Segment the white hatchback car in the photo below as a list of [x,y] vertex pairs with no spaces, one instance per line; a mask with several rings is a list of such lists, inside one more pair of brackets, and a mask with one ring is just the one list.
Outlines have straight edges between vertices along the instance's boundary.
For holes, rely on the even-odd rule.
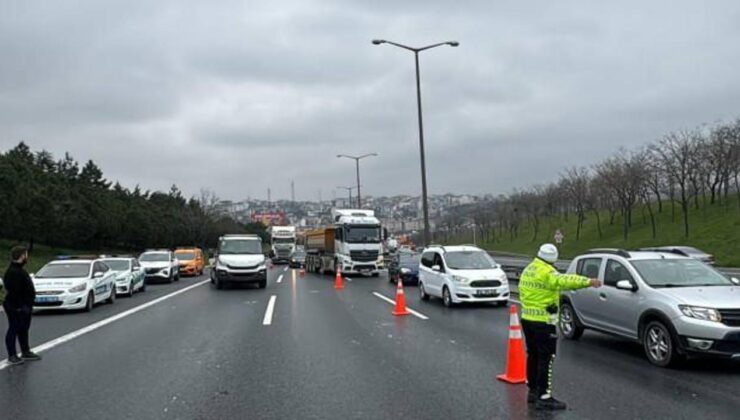
[[422,300],[428,300],[430,296],[441,297],[446,307],[450,307],[456,304],[466,302],[489,302],[504,306],[508,303],[510,292],[506,274],[487,252],[476,247],[466,245],[464,246],[432,246],[424,250],[422,255],[419,273],[419,292]]
[[101,260],[95,257],[60,257],[59,259],[48,263],[35,274],[33,280],[36,291],[34,310],[66,309],[70,310],[81,309],[91,311],[94,305],[103,301],[113,303],[116,297],[115,288],[116,273],[112,270]]

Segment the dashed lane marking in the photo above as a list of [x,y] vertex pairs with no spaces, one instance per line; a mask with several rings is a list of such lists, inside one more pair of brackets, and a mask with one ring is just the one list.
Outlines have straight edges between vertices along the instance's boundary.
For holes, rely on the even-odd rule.
[[276,295],[272,295],[269,300],[263,320],[263,325],[268,326],[272,324],[272,321],[274,310],[276,299]]
[[[377,292],[372,292],[375,296],[393,305],[395,305],[396,304],[395,300],[389,298],[384,295]],[[408,311],[413,315],[423,320],[427,320],[430,319],[426,316],[412,309],[407,306]]]
[[[134,314],[175,296],[186,292],[210,282],[210,278],[202,281],[174,292],[125,311],[82,328],[52,340],[33,348],[32,351],[36,353],[41,353],[91,332],[126,317]],[[6,359],[0,362],[0,371],[9,366]]]
[[283,275],[282,274],[278,277],[277,282],[277,283],[281,283],[283,279]]

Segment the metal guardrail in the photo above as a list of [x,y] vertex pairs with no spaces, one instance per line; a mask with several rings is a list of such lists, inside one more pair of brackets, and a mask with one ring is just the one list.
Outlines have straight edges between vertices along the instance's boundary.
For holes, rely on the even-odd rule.
[[[518,281],[521,272],[531,261],[533,257],[525,255],[494,251],[487,251],[502,267],[510,281]],[[714,267],[720,272],[728,276],[740,278],[740,267]],[[570,264],[571,260],[560,260],[555,265],[558,270],[562,272],[565,272]]]

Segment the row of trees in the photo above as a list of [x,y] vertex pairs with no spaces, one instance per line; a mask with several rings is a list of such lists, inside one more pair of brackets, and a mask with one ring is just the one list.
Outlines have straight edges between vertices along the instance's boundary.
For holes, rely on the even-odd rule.
[[150,247],[200,246],[213,247],[221,233],[264,232],[261,225],[242,225],[218,210],[218,200],[212,192],[203,191],[200,197],[186,198],[174,184],[169,192],[142,191],[139,187],[129,189],[105,179],[101,170],[92,160],[80,166],[68,153],[58,161],[47,151],[32,152],[26,144],[22,143],[0,156],[0,237],[27,242],[40,242],[49,245],[91,250],[106,249],[137,250]]
[[557,216],[565,218],[574,217],[576,221],[575,238],[579,240],[585,219],[592,217],[601,238],[603,223],[615,224],[615,219],[621,220],[621,230],[624,240],[628,239],[634,221],[633,213],[636,209],[647,214],[643,217],[651,227],[653,239],[657,234],[656,216],[665,211],[670,211],[672,223],[681,223],[684,235],[687,239],[691,234],[689,213],[709,204],[722,204],[740,209],[740,119],[733,122],[669,133],[653,143],[636,150],[620,150],[615,154],[590,167],[574,167],[566,169],[557,181],[500,196],[492,200],[458,208],[446,215],[439,226],[443,232],[456,232],[474,225],[481,235],[492,241],[505,235],[512,239],[518,237],[520,225],[529,224],[533,233],[532,241],[539,239],[542,218]]

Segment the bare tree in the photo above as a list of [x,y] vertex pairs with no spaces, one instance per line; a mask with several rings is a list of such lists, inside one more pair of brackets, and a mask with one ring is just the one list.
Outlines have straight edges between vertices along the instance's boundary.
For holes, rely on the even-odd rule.
[[682,131],[666,134],[657,144],[653,146],[653,150],[660,156],[663,165],[673,185],[677,186],[680,195],[679,197],[681,208],[683,212],[684,232],[684,237],[689,238],[689,203],[691,199],[690,181],[693,176],[694,168],[692,165],[692,156],[695,151],[694,145],[695,134],[690,131]]

